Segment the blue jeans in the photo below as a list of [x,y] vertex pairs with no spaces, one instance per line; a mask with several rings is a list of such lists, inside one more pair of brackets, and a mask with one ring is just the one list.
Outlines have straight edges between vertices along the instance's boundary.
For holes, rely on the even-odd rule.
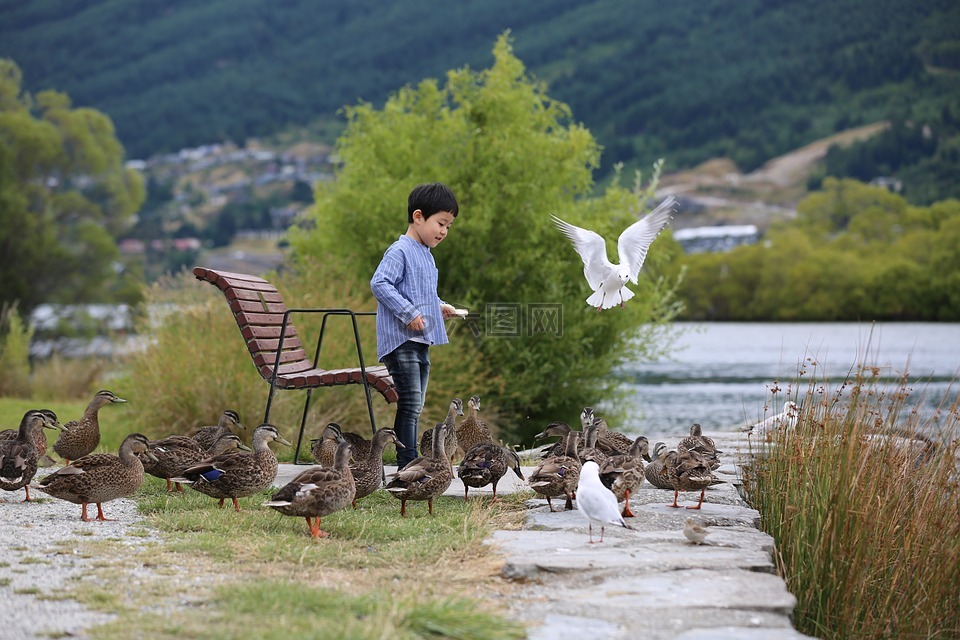
[[418,422],[425,400],[430,368],[429,345],[414,341],[407,341],[383,358],[383,362],[392,377],[399,396],[394,426],[397,437],[404,446],[397,448],[397,462],[400,469],[417,457]]

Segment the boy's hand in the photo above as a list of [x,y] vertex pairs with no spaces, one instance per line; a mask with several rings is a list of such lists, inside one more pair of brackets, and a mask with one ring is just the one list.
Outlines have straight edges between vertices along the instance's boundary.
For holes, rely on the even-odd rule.
[[465,309],[458,309],[451,305],[445,303],[440,305],[443,317],[446,319],[453,317],[465,317],[468,315],[468,311]]
[[410,330],[417,331],[423,331],[425,327],[425,323],[422,315],[419,315],[415,318],[407,325]]

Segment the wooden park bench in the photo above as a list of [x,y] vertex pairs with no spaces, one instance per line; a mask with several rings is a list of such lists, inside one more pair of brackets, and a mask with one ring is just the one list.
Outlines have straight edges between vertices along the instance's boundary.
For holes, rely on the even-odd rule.
[[[213,284],[223,293],[229,305],[257,371],[270,384],[263,421],[268,423],[274,392],[278,389],[307,390],[296,447],[295,462],[299,463],[301,446],[313,390],[322,387],[356,384],[363,385],[372,430],[374,434],[377,429],[373,410],[371,389],[379,392],[388,403],[396,403],[399,397],[393,380],[383,365],[365,366],[357,320],[357,316],[374,316],[375,312],[361,312],[339,308],[287,308],[278,290],[266,280],[253,275],[196,267],[193,272],[197,279]],[[358,366],[354,368],[325,369],[320,367],[320,356],[328,317],[347,316],[352,320]],[[295,313],[323,314],[315,351],[312,360],[305,350],[300,334],[290,318]]]

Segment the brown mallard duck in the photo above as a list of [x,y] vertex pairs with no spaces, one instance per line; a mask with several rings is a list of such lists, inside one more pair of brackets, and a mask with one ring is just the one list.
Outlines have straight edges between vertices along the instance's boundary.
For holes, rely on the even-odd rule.
[[172,483],[172,478],[181,476],[185,469],[202,462],[208,458],[235,450],[251,451],[236,434],[229,432],[218,438],[208,450],[204,451],[194,438],[180,435],[175,435],[150,442],[150,450],[157,461],[152,461],[145,456],[140,456],[146,473],[165,480],[167,491],[183,492],[181,483]]
[[240,421],[238,413],[231,409],[227,409],[222,413],[217,425],[207,426],[202,427],[191,437],[199,445],[200,451],[205,452],[211,449],[219,438],[223,435],[233,432],[234,427],[244,431],[246,428]]
[[29,485],[37,471],[40,454],[37,444],[39,439],[38,435],[44,428],[57,429],[61,427],[52,410],[28,410],[22,417],[17,433],[17,438],[0,440],[0,489],[13,492],[23,488],[25,492],[25,501],[30,502]]
[[333,468],[313,467],[302,472],[287,484],[278,490],[269,501],[262,503],[285,515],[305,518],[312,538],[328,537],[330,534],[321,530],[321,518],[337,511],[354,501],[356,488],[349,463],[353,446],[349,441],[343,440],[337,446]]
[[695,451],[687,451],[678,454],[675,473],[673,477],[674,501],[670,506],[677,508],[681,506],[676,502],[680,491],[700,491],[700,497],[697,505],[685,507],[689,509],[700,509],[704,499],[706,488],[713,484],[716,479],[710,471],[709,463],[702,455]]
[[470,487],[479,488],[492,484],[493,492],[493,501],[497,501],[497,485],[508,469],[512,470],[520,480],[525,480],[521,468],[519,455],[514,451],[493,441],[475,443],[465,454],[458,468],[458,476],[464,484],[464,500],[468,500],[468,492]]
[[588,460],[592,460],[601,466],[609,455],[598,447],[599,423],[596,421],[588,426],[583,436],[583,446],[577,452],[581,465]]
[[717,469],[720,465],[719,454],[724,452],[717,449],[713,439],[703,435],[700,423],[695,423],[691,425],[689,435],[681,439],[677,446],[678,453],[682,453],[686,451],[695,451],[701,454],[707,462],[711,470]]
[[545,497],[551,512],[555,511],[550,498],[566,495],[565,509],[573,510],[573,499],[578,481],[581,464],[577,455],[577,440],[580,433],[571,429],[563,422],[554,422],[541,435],[554,431],[562,431],[566,428],[564,439],[565,448],[563,455],[553,456],[544,459],[541,463],[529,476],[527,482],[535,492]]
[[594,420],[598,430],[596,447],[602,451],[609,454],[615,454],[626,453],[632,445],[634,441],[627,436],[617,431],[609,429],[606,420],[601,417],[595,417]]
[[[45,431],[42,428],[35,432],[37,453],[39,458],[45,456],[48,448],[48,439]],[[17,440],[19,436],[19,429],[5,429],[0,432],[0,442]],[[64,425],[61,425],[55,412],[49,409],[35,409],[39,412],[45,415],[51,423],[56,424],[56,429],[65,429]]]
[[311,452],[316,462],[327,467],[333,467],[335,463],[335,454],[340,438],[349,442],[353,445],[353,460],[364,460],[369,456],[373,441],[366,439],[359,434],[343,430],[339,424],[330,422],[325,426],[320,438],[311,440]]
[[[450,459],[455,455],[458,445],[456,427],[456,420],[457,416],[463,416],[463,406],[461,398],[454,398],[450,403],[447,415],[443,423],[447,427],[444,445],[447,457]],[[432,450],[433,434],[434,428],[425,431],[421,436],[419,445],[421,454],[425,455]]]
[[648,482],[655,487],[663,489],[673,489],[673,484],[670,478],[671,471],[675,466],[677,452],[669,450],[664,442],[658,442],[654,444],[653,458],[652,462],[645,467],[644,472],[645,477]]
[[[553,426],[558,425],[563,425],[568,430],[572,429],[566,423],[558,422],[554,422],[543,432],[534,437],[538,441],[552,435],[560,436],[560,439],[556,442],[543,448],[540,455],[542,459],[555,456],[564,455],[566,445],[565,438],[566,431],[554,429],[552,432],[548,433]],[[578,451],[584,447],[584,440],[587,429],[594,421],[594,415],[592,407],[585,407],[581,412],[580,417],[581,429],[578,433],[576,447]]]
[[76,459],[70,464],[45,477],[31,486],[52,496],[82,505],[81,520],[88,521],[87,504],[97,504],[97,521],[107,520],[102,509],[102,503],[134,494],[141,485],[144,475],[143,466],[137,454],[153,455],[149,451],[149,440],[143,434],[133,433],[124,438],[117,455],[106,453],[92,454]]
[[619,502],[625,502],[621,513],[622,517],[636,517],[630,507],[630,495],[641,486],[644,480],[644,460],[651,461],[649,454],[649,442],[645,436],[640,436],[635,439],[627,453],[608,456],[600,467],[599,474],[602,483],[613,492]]
[[492,433],[486,423],[479,419],[480,399],[479,395],[472,395],[467,403],[468,409],[466,417],[457,424],[455,429],[459,452],[464,454],[474,446],[480,443],[487,443],[493,441]]
[[406,517],[405,505],[408,500],[428,501],[428,511],[432,515],[433,500],[449,488],[453,478],[453,470],[446,452],[445,443],[447,430],[452,428],[446,423],[438,423],[431,431],[433,438],[430,455],[418,457],[399,470],[386,485],[386,489],[396,498],[401,500],[401,516]]
[[335,455],[339,443],[346,440],[339,425],[335,423],[329,423],[324,427],[319,438],[311,439],[311,452],[315,462],[324,467],[332,468],[335,464]]
[[52,449],[69,465],[71,461],[87,455],[93,452],[100,443],[100,431],[98,417],[98,413],[101,407],[113,403],[126,403],[127,401],[117,396],[109,390],[100,390],[94,397],[88,405],[79,420],[67,422]]
[[219,507],[223,507],[226,498],[231,498],[236,512],[241,511],[237,498],[252,495],[269,487],[276,477],[279,462],[268,444],[274,441],[284,445],[291,446],[289,442],[282,437],[275,426],[264,423],[257,427],[253,435],[253,453],[233,452],[218,455],[185,469],[180,477],[170,478],[174,482],[188,483],[196,490],[209,496],[219,499]]
[[356,501],[371,494],[383,484],[383,452],[386,446],[391,443],[398,447],[405,446],[399,440],[394,429],[379,429],[374,436],[371,448],[366,458],[359,460],[355,459],[350,466],[356,488],[355,494],[352,503],[356,510]]

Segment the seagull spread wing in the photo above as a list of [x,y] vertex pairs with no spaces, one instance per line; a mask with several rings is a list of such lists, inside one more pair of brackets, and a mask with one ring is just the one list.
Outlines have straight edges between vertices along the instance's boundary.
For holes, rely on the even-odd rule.
[[638,275],[646,256],[649,247],[671,218],[676,209],[676,198],[671,196],[639,221],[631,225],[620,234],[618,241],[619,264],[629,266],[629,278],[634,284],[638,283]]
[[603,281],[606,275],[613,265],[609,261],[606,255],[605,242],[601,236],[595,232],[572,225],[552,215],[551,217],[557,227],[573,244],[584,263],[584,274],[591,289],[596,290]]

